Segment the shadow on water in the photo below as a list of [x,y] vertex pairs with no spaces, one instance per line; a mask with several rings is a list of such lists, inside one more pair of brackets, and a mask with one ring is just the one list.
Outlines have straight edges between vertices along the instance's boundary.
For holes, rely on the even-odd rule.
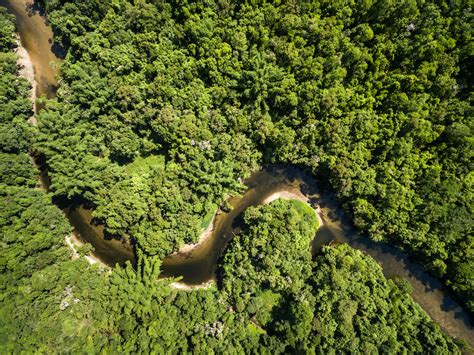
[[[164,259],[163,266],[163,276],[183,276],[183,281],[191,285],[199,284],[215,278],[216,264],[234,233],[238,233],[242,213],[247,207],[259,205],[272,193],[284,190],[289,191],[298,191],[307,196],[312,207],[319,206],[320,216],[325,223],[318,231],[312,248],[317,252],[324,245],[330,243],[346,243],[370,255],[381,264],[385,275],[389,278],[399,276],[408,280],[413,288],[412,296],[431,317],[436,322],[450,335],[470,341],[472,346],[474,331],[470,317],[448,293],[444,291],[440,282],[426,273],[419,264],[414,263],[403,253],[397,249],[382,243],[376,243],[356,233],[348,217],[338,206],[331,194],[321,194],[314,179],[297,168],[288,166],[274,166],[255,173],[246,181],[247,191],[241,196],[231,197],[228,201],[233,208],[229,213],[222,212],[214,219],[212,236],[189,252],[174,254]],[[11,1],[0,0],[0,6],[4,6],[16,16],[17,28],[24,46],[28,52],[33,63],[38,96],[53,97],[58,84],[57,79],[60,48],[52,46],[52,31],[41,16],[45,11],[36,3],[28,9],[26,0]],[[108,265],[122,264],[128,260],[134,260],[133,250],[128,244],[105,235],[102,226],[95,225],[91,219],[91,211],[82,207],[70,208],[64,210],[78,237],[94,246],[96,256]],[[46,187],[50,183],[45,171],[42,180]]]
[[[317,231],[312,247],[313,252],[317,253],[325,245],[335,245],[345,243],[373,257],[382,267],[384,275],[388,278],[402,277],[410,283],[413,289],[412,296],[415,300],[443,330],[452,336],[472,342],[474,331],[472,320],[469,315],[443,287],[440,281],[426,273],[420,265],[411,261],[407,254],[398,249],[384,243],[375,242],[368,238],[357,233],[348,216],[338,206],[333,196],[329,193],[320,193],[314,178],[291,166],[266,168],[254,174],[245,182],[249,189],[240,196],[232,197],[228,200],[233,209],[227,213],[220,211],[213,220],[213,231],[210,237],[197,245],[190,252],[173,254],[163,260],[162,277],[182,277],[182,281],[188,285],[199,285],[216,278],[217,264],[230,240],[241,231],[243,211],[250,206],[261,205],[265,199],[274,193],[282,191],[299,192],[308,197],[308,203],[318,211],[323,224]],[[107,264],[112,265],[134,259],[133,251],[129,245],[116,240],[105,240],[102,226],[94,226],[91,220],[91,210],[80,208],[67,212],[69,220],[83,240],[91,243],[95,249],[94,255]]]
[[[44,6],[39,2],[41,1],[32,1],[30,2],[26,2],[25,6],[28,14],[29,16],[38,15],[44,17],[46,13]],[[46,23],[49,21],[45,20]]]
[[216,265],[232,235],[241,224],[241,213],[249,206],[259,205],[274,192],[283,191],[298,191],[308,197],[310,205],[316,208],[319,206],[320,216],[324,223],[317,232],[312,248],[317,253],[324,245],[331,244],[347,243],[352,247],[372,256],[382,267],[384,275],[388,278],[401,277],[409,281],[413,289],[412,298],[450,335],[470,341],[474,338],[474,330],[471,317],[443,287],[439,281],[424,271],[422,266],[410,260],[407,254],[387,244],[374,241],[358,233],[353,226],[350,218],[338,205],[333,195],[329,193],[320,193],[316,180],[295,167],[287,166],[274,166],[255,173],[245,184],[250,188],[240,197],[228,200],[235,209],[229,213],[223,213],[215,219],[215,229],[212,237],[196,247],[184,258],[180,255],[173,255],[164,261],[164,276],[183,276],[183,281],[190,285],[196,285],[215,278]]
[[70,223],[74,228],[74,233],[77,238],[83,242],[90,243],[94,248],[94,255],[100,259],[104,263],[113,268],[116,264],[123,265],[128,261],[135,262],[135,255],[132,246],[124,240],[117,239],[110,236],[106,236],[104,232],[104,227],[100,225],[95,225],[92,220],[91,210],[82,207],[68,208],[63,209]]
[[[40,1],[36,0],[34,1],[18,1],[23,4],[29,17],[39,16],[44,19],[44,23],[48,26],[51,24],[45,16],[46,14],[46,9]],[[51,45],[50,50],[58,59],[64,59],[68,51],[58,43],[53,41],[53,37],[47,42]]]

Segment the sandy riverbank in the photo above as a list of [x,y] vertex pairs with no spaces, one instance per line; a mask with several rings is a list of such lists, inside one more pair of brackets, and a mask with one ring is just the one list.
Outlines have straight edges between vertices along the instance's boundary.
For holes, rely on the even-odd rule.
[[[289,200],[291,199],[295,199],[309,204],[309,200],[307,196],[303,195],[299,190],[295,192],[295,191],[284,190],[282,191],[278,191],[272,194],[265,199],[261,204],[267,204],[272,202],[280,198]],[[324,221],[321,216],[322,212],[319,206],[315,207],[311,206],[315,212],[318,220],[318,226],[320,227],[324,225]]]
[[[30,99],[32,103],[32,108],[35,115],[36,89],[36,83],[33,64],[27,50],[25,48],[22,44],[21,40],[19,36],[17,36],[17,48],[14,50],[17,55],[17,64],[19,67],[19,75],[24,78],[29,82],[31,86],[30,95]],[[37,124],[34,114],[30,119],[30,121],[33,125]]]
[[[65,242],[72,252],[72,256],[71,257],[72,259],[76,259],[80,258],[80,256],[76,248],[80,247],[85,244],[79,240],[74,234],[65,237]],[[92,265],[97,263],[101,265],[108,268],[109,266],[96,257],[92,255],[84,255],[84,258]]]
[[[217,213],[213,217],[207,228],[201,234],[199,239],[197,243],[193,244],[186,244],[181,247],[178,251],[171,255],[176,255],[187,254],[211,237],[214,231],[214,223]],[[262,203],[263,205],[270,203],[279,198],[286,199],[294,199],[302,201],[308,204],[308,198],[300,192],[296,192],[285,190],[274,193],[267,197]],[[320,215],[321,213],[319,206],[314,210],[318,219],[319,226],[323,226],[324,222]]]
[[[183,283],[177,282],[172,282],[169,286],[175,289],[186,291],[191,291],[201,289],[206,289],[211,287],[215,285],[215,280],[211,280],[207,282],[199,285],[188,285]],[[72,234],[65,237],[65,242],[72,252],[71,259],[75,260],[80,258],[80,254],[78,253],[76,248],[80,247],[85,244],[77,238],[74,234]],[[102,262],[99,259],[92,255],[85,255],[84,257],[91,265],[95,264],[99,264],[105,268],[109,268],[109,266]]]
[[209,288],[215,285],[215,280],[209,280],[209,281],[202,284],[196,285],[189,285],[179,282],[174,282],[170,284],[170,287],[174,288],[179,290],[190,291]]
[[[200,236],[198,243],[194,244],[186,244],[175,253],[172,255],[188,255],[195,249],[199,247],[207,241],[207,239],[211,237],[215,231],[215,219],[217,214],[216,212],[208,227]],[[293,191],[289,190],[282,190],[271,194],[262,201],[261,205],[267,204],[280,198],[285,199],[295,199],[307,203],[309,203],[308,197],[304,195],[298,190]],[[216,284],[214,279],[199,285],[188,285],[179,281],[170,284],[171,287],[181,290],[189,291],[208,288]],[[312,206],[318,220],[319,228],[325,223],[321,217],[322,212],[318,206],[315,208]]]
[[217,212],[216,212],[213,217],[207,228],[202,232],[197,243],[193,244],[185,244],[176,252],[171,255],[181,255],[190,253],[191,251],[199,245],[203,243],[210,237],[211,237],[214,231],[214,223]]
[[[35,72],[33,63],[27,50],[23,45],[19,35],[16,35],[16,41],[17,45],[15,52],[17,55],[17,64],[19,68],[19,75],[27,80],[31,84],[30,99],[32,104],[33,116],[29,117],[29,121],[34,127],[38,124],[35,116],[36,112],[36,89],[37,85],[35,77]],[[75,248],[84,245],[74,234],[65,237],[66,244],[72,252],[71,259],[77,259],[81,257]],[[109,267],[93,255],[84,255],[85,259],[91,264],[95,264],[98,263],[106,267]],[[31,158],[33,165],[36,165],[33,158]],[[41,182],[41,186],[46,190],[45,186]]]

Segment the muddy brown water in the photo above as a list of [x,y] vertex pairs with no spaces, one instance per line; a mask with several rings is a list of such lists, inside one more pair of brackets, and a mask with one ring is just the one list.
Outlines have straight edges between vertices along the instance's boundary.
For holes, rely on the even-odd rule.
[[[348,218],[338,207],[334,199],[328,194],[321,194],[314,179],[296,168],[287,166],[285,167],[270,167],[255,173],[245,182],[249,189],[240,196],[230,198],[229,202],[233,209],[228,213],[220,213],[214,220],[214,229],[212,236],[187,253],[175,254],[165,258],[163,265],[163,276],[183,276],[183,282],[189,285],[197,285],[214,278],[216,265],[218,260],[232,236],[240,215],[247,207],[259,205],[271,194],[281,191],[299,191],[308,197],[313,206],[319,205],[324,225],[318,230],[313,247],[315,251],[323,245],[333,241],[345,243],[370,255],[382,266],[384,274],[388,277],[402,277],[409,281],[413,288],[412,298],[451,336],[467,340],[472,346],[474,342],[474,328],[469,314],[443,288],[440,282],[425,272],[421,266],[410,260],[406,254],[386,244],[373,242],[369,238],[359,235],[353,228]],[[16,1],[0,0],[0,6],[4,6],[16,16],[17,27],[21,40],[33,63],[38,96],[44,95],[49,98],[53,97],[58,84],[57,80],[59,60],[52,50],[52,32],[39,13],[28,8],[26,0]],[[133,251],[129,245],[118,240],[104,238],[103,227],[91,224],[91,211],[80,207],[64,209],[69,220],[75,229],[75,234],[84,241],[90,242],[95,248],[95,256],[108,265],[121,264],[128,260],[134,260]]]
[[16,26],[22,43],[28,53],[33,64],[36,84],[37,84],[36,93],[36,98],[45,95],[48,99],[54,96],[58,83],[57,79],[59,71],[59,66],[60,62],[58,58],[52,50],[53,42],[53,34],[51,28],[45,24],[44,18],[40,14],[32,5],[32,1],[18,0],[8,1],[4,0],[0,0],[0,5],[5,7],[16,16]]
[[373,242],[368,237],[360,235],[353,227],[349,218],[337,205],[335,198],[329,193],[320,193],[315,179],[297,168],[289,166],[272,166],[253,174],[247,182],[248,190],[240,197],[228,199],[233,209],[230,213],[222,213],[215,218],[215,227],[213,235],[203,243],[198,245],[189,253],[182,255],[172,255],[164,260],[164,275],[169,276],[184,276],[183,280],[189,285],[201,284],[215,277],[216,265],[218,260],[232,236],[240,215],[247,207],[260,205],[268,196],[281,191],[299,192],[307,196],[312,207],[320,206],[320,216],[324,223],[317,232],[314,241],[313,250],[317,252],[322,246],[332,242],[345,243],[373,257],[382,267],[384,275],[388,278],[401,277],[409,281],[413,289],[412,297],[444,331],[452,336],[466,340],[472,345],[474,338],[474,330],[471,317],[443,287],[439,281],[424,271],[422,266],[411,260],[406,253],[384,243]]

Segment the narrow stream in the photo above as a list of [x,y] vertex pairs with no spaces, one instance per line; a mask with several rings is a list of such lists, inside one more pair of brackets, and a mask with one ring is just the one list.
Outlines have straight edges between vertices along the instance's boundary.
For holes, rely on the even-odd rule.
[[[333,240],[348,244],[370,255],[381,264],[385,275],[389,277],[399,276],[408,280],[413,288],[413,297],[442,329],[452,336],[465,339],[474,347],[474,329],[470,316],[443,288],[440,282],[423,271],[422,267],[409,260],[406,254],[385,244],[373,242],[366,237],[360,236],[353,228],[349,220],[337,207],[337,203],[329,196],[320,194],[315,179],[295,167],[285,166],[267,168],[254,174],[246,182],[248,189],[242,196],[229,198],[229,202],[233,209],[228,213],[220,213],[214,220],[214,229],[211,236],[187,253],[177,253],[165,258],[163,265],[163,276],[183,276],[183,282],[189,285],[197,285],[214,278],[216,263],[233,234],[233,229],[238,223],[238,218],[247,207],[259,205],[271,194],[281,191],[290,191],[302,193],[309,198],[310,204],[320,207],[320,216],[325,222],[316,235],[314,249]],[[39,13],[26,6],[27,0],[10,1],[0,0],[0,6],[4,6],[16,16],[18,30],[23,45],[28,52],[34,67],[37,96],[45,95],[49,98],[53,97],[58,84],[57,79],[59,61],[52,49],[52,32]],[[64,210],[78,237],[94,246],[96,256],[108,265],[121,264],[128,260],[133,260],[134,255],[131,247],[117,240],[108,240],[104,239],[103,227],[91,225],[91,211],[81,208],[68,208]]]

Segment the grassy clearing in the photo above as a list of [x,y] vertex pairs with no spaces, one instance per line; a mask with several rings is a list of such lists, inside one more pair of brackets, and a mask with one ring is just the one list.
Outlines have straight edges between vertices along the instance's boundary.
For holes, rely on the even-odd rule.
[[208,228],[212,220],[218,209],[218,207],[216,204],[212,204],[207,213],[204,217],[202,221],[201,226],[202,230],[204,230]]
[[316,216],[316,213],[314,209],[307,203],[303,201],[292,199],[291,202],[298,211],[303,215],[307,215],[311,222],[314,226],[315,230],[319,228],[319,224],[318,219]]

